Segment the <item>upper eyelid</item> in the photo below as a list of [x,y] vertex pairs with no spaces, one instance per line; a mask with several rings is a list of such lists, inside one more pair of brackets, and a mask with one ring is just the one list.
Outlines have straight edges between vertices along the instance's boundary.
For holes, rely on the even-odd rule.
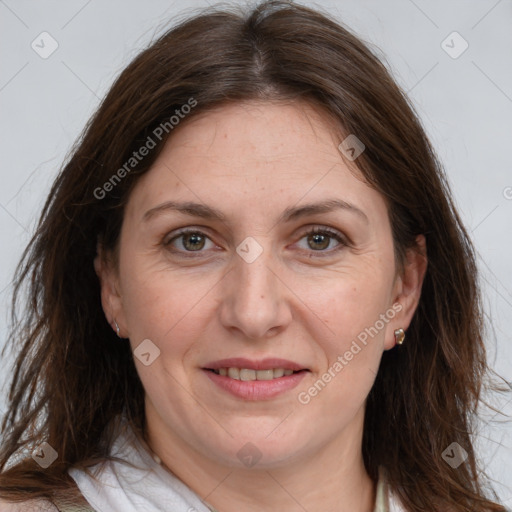
[[178,229],[166,234],[163,238],[164,242],[167,243],[181,236],[188,234],[198,233],[203,235],[210,239],[212,238],[208,233],[207,229],[203,227],[199,228],[189,227],[182,228],[178,228]]
[[[344,233],[338,229],[324,225],[320,224],[312,224],[302,228],[298,230],[302,236],[316,230],[320,231],[324,230],[325,232],[339,235],[341,237],[347,237]],[[164,238],[166,239],[171,236],[174,238],[184,234],[191,233],[199,233],[208,236],[210,236],[208,232],[209,231],[207,227],[202,226],[195,228],[197,227],[185,227],[176,229],[171,232],[166,234]]]

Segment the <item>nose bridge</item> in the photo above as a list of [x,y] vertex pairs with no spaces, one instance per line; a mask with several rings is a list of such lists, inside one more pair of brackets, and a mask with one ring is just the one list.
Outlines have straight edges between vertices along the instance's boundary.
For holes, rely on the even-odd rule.
[[[254,258],[256,247],[249,245],[240,244],[237,250],[239,254],[235,256],[234,268],[229,273],[229,282],[222,303],[222,321],[226,328],[235,328],[241,331],[248,337],[253,339],[265,337],[270,330],[283,327],[291,317],[287,307],[282,285],[275,273],[272,251],[268,248],[259,250]],[[246,257],[248,253],[252,257]],[[242,249],[246,249],[245,254]]]

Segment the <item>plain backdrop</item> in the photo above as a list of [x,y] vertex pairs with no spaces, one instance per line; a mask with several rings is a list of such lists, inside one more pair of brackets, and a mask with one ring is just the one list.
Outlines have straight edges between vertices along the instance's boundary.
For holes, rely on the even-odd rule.
[[[492,367],[510,382],[512,378],[512,185],[512,0],[350,0],[309,2],[302,0],[303,4],[320,8],[332,14],[375,48],[404,90],[408,92],[445,167],[460,213],[476,245],[489,327],[487,342]],[[0,142],[1,148],[0,187],[0,349],[8,339],[8,317],[12,278],[15,266],[33,230],[52,181],[76,138],[121,69],[157,35],[185,13],[211,4],[205,1],[65,0],[0,0]],[[482,465],[492,478],[503,503],[512,506],[512,431],[510,420],[497,412],[512,413],[511,393],[489,398],[499,412],[485,411],[478,439]],[[12,361],[5,357],[0,363],[0,387],[7,384]],[[0,414],[5,408],[5,390],[0,396]]]

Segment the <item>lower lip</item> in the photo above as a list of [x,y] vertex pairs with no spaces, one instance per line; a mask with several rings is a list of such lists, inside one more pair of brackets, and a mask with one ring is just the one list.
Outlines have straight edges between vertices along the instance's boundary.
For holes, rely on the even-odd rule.
[[286,392],[296,387],[306,374],[307,370],[304,370],[285,376],[270,380],[241,381],[226,376],[222,376],[208,370],[203,370],[210,379],[212,381],[221,388],[235,396],[247,400],[263,400],[270,399]]

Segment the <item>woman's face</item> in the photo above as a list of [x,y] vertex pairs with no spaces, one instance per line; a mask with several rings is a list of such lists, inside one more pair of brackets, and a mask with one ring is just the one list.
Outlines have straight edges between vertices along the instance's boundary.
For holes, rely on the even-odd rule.
[[374,381],[383,350],[394,347],[394,329],[408,326],[419,296],[421,271],[411,255],[404,274],[397,275],[391,229],[384,198],[346,166],[328,123],[307,105],[251,102],[223,107],[199,116],[176,129],[150,171],[139,180],[127,204],[121,235],[118,268],[101,267],[103,302],[107,318],[115,318],[135,353],[135,362],[145,391],[148,432],[199,456],[230,466],[257,463],[264,468],[299,460],[332,445],[359,450],[365,400]]

